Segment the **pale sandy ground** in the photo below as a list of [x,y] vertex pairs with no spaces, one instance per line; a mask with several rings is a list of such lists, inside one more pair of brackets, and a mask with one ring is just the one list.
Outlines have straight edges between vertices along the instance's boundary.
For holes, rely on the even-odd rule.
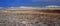
[[13,10],[0,10],[0,26],[60,26],[60,13],[52,13],[44,12],[40,11],[42,12],[34,11],[29,9],[29,11],[22,11],[18,10],[20,11],[16,10],[17,11]]
[[8,13],[0,13],[0,26],[60,26],[60,15],[55,16],[51,15],[42,15],[44,14],[40,15],[36,15],[38,14],[33,15],[27,14],[20,14]]

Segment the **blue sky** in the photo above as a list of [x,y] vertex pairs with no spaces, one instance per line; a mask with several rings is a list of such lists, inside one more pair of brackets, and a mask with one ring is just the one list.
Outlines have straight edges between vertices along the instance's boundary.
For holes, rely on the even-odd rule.
[[43,6],[52,5],[56,5],[60,6],[60,0],[0,0],[0,7],[8,7],[15,6],[13,7],[24,6]]

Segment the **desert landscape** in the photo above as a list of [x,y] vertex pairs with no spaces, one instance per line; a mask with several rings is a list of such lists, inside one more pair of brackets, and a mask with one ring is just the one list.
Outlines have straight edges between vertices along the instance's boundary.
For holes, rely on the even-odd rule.
[[[0,26],[60,26],[60,10],[53,10],[55,11],[51,10],[47,10],[49,9],[45,10],[41,10],[37,9],[38,10],[34,9],[0,9]],[[57,11],[58,11],[58,12],[57,13]]]

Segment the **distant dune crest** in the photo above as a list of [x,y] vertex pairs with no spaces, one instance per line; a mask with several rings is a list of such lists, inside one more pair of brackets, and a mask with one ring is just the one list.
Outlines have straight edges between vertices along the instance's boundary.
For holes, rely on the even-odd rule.
[[45,7],[60,7],[60,6],[50,5],[48,6]]
[[38,7],[37,7],[25,6],[15,7],[11,7],[3,8],[5,7],[0,7],[0,9],[14,9],[12,10],[17,9],[32,9],[43,10],[48,10],[46,9],[53,10],[60,10],[60,6],[53,5],[49,5],[49,6],[40,7],[42,6]]

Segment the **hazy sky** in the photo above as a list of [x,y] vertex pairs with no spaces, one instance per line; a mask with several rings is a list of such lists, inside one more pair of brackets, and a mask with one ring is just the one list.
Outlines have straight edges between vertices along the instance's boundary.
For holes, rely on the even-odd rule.
[[53,5],[60,5],[60,0],[0,0],[0,7],[6,7],[17,6],[42,6]]

